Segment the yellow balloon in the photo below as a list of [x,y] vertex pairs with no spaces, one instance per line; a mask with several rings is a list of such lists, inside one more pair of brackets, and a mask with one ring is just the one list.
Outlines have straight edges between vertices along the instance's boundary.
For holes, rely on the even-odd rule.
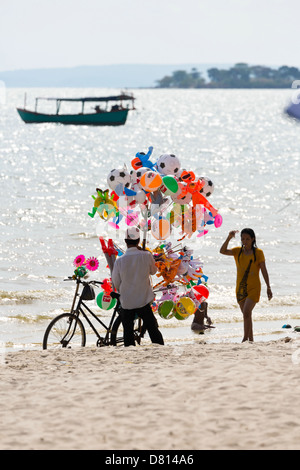
[[194,301],[189,297],[181,297],[177,303],[176,304],[175,308],[177,313],[184,318],[186,318],[192,314],[194,313],[196,307]]
[[105,220],[108,220],[113,217],[116,216],[118,209],[116,202],[112,199],[107,197],[105,200],[102,196],[97,196],[94,201],[94,207],[97,208],[97,211],[100,217]]

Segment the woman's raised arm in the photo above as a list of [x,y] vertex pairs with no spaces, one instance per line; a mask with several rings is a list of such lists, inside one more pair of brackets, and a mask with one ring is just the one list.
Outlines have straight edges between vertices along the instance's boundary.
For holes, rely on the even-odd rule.
[[228,245],[230,240],[235,237],[236,233],[238,233],[238,231],[236,230],[234,231],[230,231],[228,235],[228,236],[223,244],[220,249],[220,253],[224,255],[234,256],[232,250],[228,249]]

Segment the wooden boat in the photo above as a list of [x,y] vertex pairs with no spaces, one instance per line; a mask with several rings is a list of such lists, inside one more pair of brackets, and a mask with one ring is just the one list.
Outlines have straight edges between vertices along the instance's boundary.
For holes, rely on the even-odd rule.
[[[134,103],[135,98],[132,95],[123,93],[117,96],[99,97],[69,98],[36,98],[35,103],[35,110],[33,111],[26,109],[26,94],[25,97],[24,108],[16,108],[22,120],[26,123],[56,123],[74,125],[114,126],[123,125],[125,124],[129,110],[135,110]],[[61,106],[61,102],[81,102],[82,105],[80,114],[60,114]],[[39,100],[56,101],[56,114],[46,114],[37,111]],[[94,107],[94,112],[90,113],[84,113],[84,108],[86,103],[104,103],[105,107],[102,108],[99,104]],[[123,106],[123,101],[131,101],[131,108]],[[110,109],[108,110],[109,102],[114,102]]]

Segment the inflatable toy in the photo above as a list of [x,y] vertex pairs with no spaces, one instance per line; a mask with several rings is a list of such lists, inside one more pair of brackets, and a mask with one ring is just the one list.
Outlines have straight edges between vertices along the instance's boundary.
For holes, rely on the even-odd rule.
[[109,197],[109,191],[107,190],[103,191],[97,188],[97,197],[93,196],[92,197],[94,200],[94,206],[92,212],[87,214],[93,218],[97,212],[101,218],[107,220],[117,214],[117,205],[115,200],[120,198],[115,194],[117,193],[112,194],[112,197]]
[[207,198],[211,196],[214,190],[214,185],[212,181],[209,178],[205,177],[200,177],[200,181],[201,179],[204,183],[203,186],[200,191],[203,195]]
[[[162,153],[154,164],[150,159],[155,151],[151,145],[146,153],[138,151],[131,163],[132,171],[127,171],[126,164],[120,169],[112,169],[107,176],[107,183],[110,189],[97,189],[97,194],[94,198],[94,206],[88,216],[93,218],[97,212],[99,217],[111,227],[117,230],[124,230],[128,226],[136,226],[144,231],[144,241],[147,237],[147,233],[156,240],[165,239],[172,236],[180,241],[186,238],[191,238],[195,234],[198,238],[207,235],[209,226],[219,228],[222,224],[222,218],[215,207],[206,199],[213,194],[214,185],[211,179],[207,177],[198,177],[193,169],[184,170],[178,157],[171,153]],[[154,223],[158,219],[169,221],[169,228],[167,222]],[[134,214],[130,211],[134,210]]]
[[158,307],[157,311],[160,317],[165,319],[169,319],[173,317],[174,315],[174,311],[175,303],[171,300],[166,300],[164,301],[158,305]]
[[140,184],[145,191],[149,191],[150,192],[158,190],[159,188],[162,184],[162,178],[157,172],[151,171],[147,171],[141,176],[140,183]]
[[193,287],[193,289],[198,293],[195,295],[200,294],[200,296],[206,299],[209,297],[209,292],[208,288],[204,285],[198,285]]
[[116,189],[119,184],[123,187],[129,187],[130,185],[131,180],[130,173],[125,169],[113,169],[113,171],[112,169],[108,175],[107,180],[108,187],[109,186],[112,190]]
[[171,228],[170,223],[167,219],[161,218],[157,220],[156,220],[152,223],[151,230],[151,232],[154,238],[158,240],[163,240],[167,239],[170,235],[170,232]]
[[[194,251],[183,244],[195,237],[195,242],[209,232],[221,227],[223,222],[222,216],[210,201],[216,189],[214,184],[208,176],[200,176],[193,167],[187,166],[173,153],[161,153],[155,159],[153,146],[149,146],[147,152],[137,152],[131,160],[131,168],[128,172],[126,162],[123,168],[108,170],[105,183],[109,189],[97,188],[95,193],[92,210],[87,214],[92,218],[99,214],[97,233],[105,233],[105,224],[116,231],[117,237],[123,240],[127,229],[136,229],[140,234],[142,248],[147,249],[152,253],[157,267],[157,273],[152,279],[156,297],[154,307],[160,317],[166,319],[173,317],[179,320],[187,319],[209,296],[209,290],[207,286],[208,278],[205,274],[203,264],[199,256],[195,256]],[[83,275],[98,268],[98,260],[93,257],[87,259],[80,254],[74,261],[75,269]],[[116,256],[122,256],[123,252],[119,250],[111,239],[107,246],[105,240],[100,240],[111,273]],[[109,279],[103,285],[103,291],[97,298],[98,305],[103,309],[113,308],[114,302],[109,295],[114,289]]]
[[159,158],[156,165],[159,172],[160,173],[164,175],[176,175],[178,172],[181,166],[179,159],[173,154],[162,154]]
[[155,164],[150,161],[149,159],[151,156],[153,151],[153,147],[152,146],[148,148],[148,151],[146,155],[144,152],[138,152],[135,157],[131,162],[132,166],[135,170],[137,170],[142,167],[146,167],[151,169],[155,167]]
[[113,309],[116,303],[116,299],[113,298],[108,294],[104,292],[102,292],[97,295],[96,302],[100,309],[107,310]]
[[163,183],[160,189],[163,194],[166,195],[170,196],[177,193],[179,188],[177,180],[176,181],[175,177],[168,175],[164,176],[163,175],[162,182]]
[[216,228],[222,227],[221,226],[223,222],[222,216],[220,214],[216,214],[215,218],[214,219],[214,224]]
[[175,310],[174,315],[177,319],[182,320],[187,318],[192,314],[194,313],[196,308],[195,304],[191,298],[189,297],[181,297],[177,303],[175,305]]

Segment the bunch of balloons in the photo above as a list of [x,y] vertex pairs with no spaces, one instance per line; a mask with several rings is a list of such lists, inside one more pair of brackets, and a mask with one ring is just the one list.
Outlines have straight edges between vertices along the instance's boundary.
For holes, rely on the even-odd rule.
[[[143,235],[143,242],[149,237],[160,243],[152,252],[158,271],[155,278],[158,282],[153,287],[156,297],[153,307],[161,317],[166,319],[174,317],[180,320],[188,318],[208,298],[207,277],[204,273],[201,261],[193,257],[193,251],[186,247],[172,246],[170,239],[180,242],[193,236],[202,237],[207,234],[210,227],[219,228],[222,224],[222,217],[214,206],[208,200],[214,192],[214,185],[210,178],[199,176],[190,168],[185,169],[176,155],[169,153],[161,154],[157,159],[153,159],[153,147],[149,147],[147,153],[139,152],[131,160],[129,170],[125,163],[123,168],[113,169],[107,174],[107,185],[105,189],[96,188],[96,194],[92,196],[94,205],[88,215],[93,218],[98,215],[104,223],[117,230],[121,229],[125,232],[128,227],[136,227]],[[106,247],[104,240],[100,238],[101,245],[111,272],[116,257],[123,254],[111,239]],[[104,309],[111,308],[111,295],[104,291],[97,300],[99,307]]]
[[200,306],[203,301],[207,299],[209,295],[209,291],[206,285],[208,278],[204,275],[201,262],[193,258],[193,251],[185,247],[175,250],[170,242],[161,244],[152,251],[158,271],[156,277],[163,277],[163,280],[154,286],[155,294],[162,293],[161,297],[155,299],[155,309],[162,318],[167,319],[174,317],[180,320],[184,320],[194,313]]
[[178,293],[179,287],[172,285],[170,285],[160,290],[164,293],[161,297],[155,300],[154,305],[154,310],[157,311],[160,317],[165,319],[169,319],[173,317],[177,318],[179,320],[186,320],[190,315],[194,314],[197,309],[200,308],[202,302],[208,298],[209,292],[205,285],[196,285],[186,289],[182,294]]
[[96,214],[113,228],[118,229],[123,225],[124,229],[134,225],[143,232],[145,239],[148,232],[157,240],[165,240],[175,233],[177,241],[186,238],[191,238],[195,233],[199,238],[208,232],[209,225],[213,225],[218,228],[222,225],[222,217],[208,200],[214,190],[214,184],[209,178],[196,176],[193,171],[183,169],[179,158],[173,154],[163,154],[154,162],[150,161],[153,151],[153,147],[149,147],[147,154],[139,151],[131,161],[131,170],[128,170],[126,165],[120,169],[112,169],[107,176],[107,184],[109,189],[96,189],[97,195],[93,195],[94,203],[89,216],[93,218]]
[[158,270],[157,277],[164,277],[160,284],[167,285],[171,284],[175,280],[187,285],[191,282],[201,283],[206,282],[208,278],[203,274],[203,265],[201,261],[193,257],[193,250],[191,250],[185,246],[179,249],[175,246],[173,249],[171,242],[166,243],[164,242],[152,251]]

